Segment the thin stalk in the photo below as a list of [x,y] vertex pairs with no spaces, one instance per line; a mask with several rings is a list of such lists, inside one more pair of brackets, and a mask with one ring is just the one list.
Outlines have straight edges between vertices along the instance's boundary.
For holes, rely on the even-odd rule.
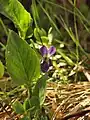
[[4,51],[6,48],[6,46],[0,42],[0,44]]
[[[42,0],[53,6],[58,8],[62,8],[61,9],[66,11],[72,14],[74,14],[79,18],[81,22],[84,26],[86,30],[90,33],[90,31],[84,23],[83,21],[87,21],[85,22],[88,23],[88,25],[90,25],[89,21],[88,21],[80,11],[80,9],[79,11],[77,7],[75,7],[75,8],[77,12],[74,13],[74,12],[60,5],[47,0]],[[71,3],[72,5],[74,4],[72,3]]]
[[[28,91],[28,98],[30,101],[32,94],[31,85],[30,84],[26,84],[28,85],[26,86]],[[31,114],[29,110],[28,115],[30,120],[31,120]]]
[[[64,28],[67,32],[75,44],[77,44],[76,42],[77,42],[76,38],[75,38],[74,34],[70,28],[68,28],[63,19],[61,15],[60,17],[62,19],[60,21],[63,21],[61,23]],[[85,56],[90,60],[90,57],[88,55],[84,50],[80,44],[78,43],[78,45],[80,49],[82,52],[82,54],[83,52]],[[59,20],[59,18],[57,19]]]
[[81,12],[77,7],[75,7],[71,0],[69,0],[70,4],[74,7],[76,11],[79,15],[77,16],[81,16],[82,20],[84,20],[90,27],[90,23]]
[[60,5],[59,5],[47,0],[42,0],[44,1],[51,5],[54,5],[52,6],[57,7],[62,9],[70,13],[74,14],[75,13],[70,10]]
[[30,99],[32,95],[32,92],[31,87],[28,87],[28,98]]
[[37,1],[41,8],[48,18],[51,23],[59,34],[60,34],[60,35],[62,39],[62,35],[60,31],[52,19],[48,13],[43,7],[41,3],[40,4],[39,0],[37,0]]
[[0,22],[2,26],[4,29],[6,36],[8,36],[8,32],[1,18],[0,17]]
[[[7,37],[8,35],[8,31],[1,18],[0,17],[0,22],[3,28],[6,35]],[[6,46],[0,42],[1,47],[2,45],[3,50],[7,49],[6,48]]]
[[[65,10],[65,19],[67,26],[69,25],[68,20],[68,14],[66,9]],[[64,9],[65,8],[66,8],[66,6],[65,2],[63,2]]]
[[38,24],[37,21],[38,17],[38,13],[37,9],[36,2],[35,0],[32,0],[32,9],[34,22],[35,23],[35,27],[38,28]]
[[[77,67],[79,63],[79,49],[78,51],[79,47],[79,41],[77,28],[76,19],[76,14],[75,16],[76,11],[75,6],[76,8],[76,0],[74,0],[74,7],[75,5],[74,10],[74,27],[75,31],[76,43],[76,54],[77,58],[76,56],[77,60]],[[75,83],[77,81],[77,77],[78,77],[77,71],[76,70],[75,79]]]

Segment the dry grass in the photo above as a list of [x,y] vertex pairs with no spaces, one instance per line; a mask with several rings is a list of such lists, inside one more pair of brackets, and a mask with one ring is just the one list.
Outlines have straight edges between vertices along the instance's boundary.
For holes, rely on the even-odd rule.
[[[51,120],[90,120],[90,113],[89,115],[90,111],[90,83],[88,82],[82,82],[71,84],[64,85],[62,84],[57,84],[53,82],[51,82],[47,84],[46,97],[46,99],[44,105],[48,115],[50,119]],[[11,106],[5,107],[6,111],[0,112],[0,120],[18,120],[20,116],[18,114],[18,116],[13,113],[11,108],[9,107]]]

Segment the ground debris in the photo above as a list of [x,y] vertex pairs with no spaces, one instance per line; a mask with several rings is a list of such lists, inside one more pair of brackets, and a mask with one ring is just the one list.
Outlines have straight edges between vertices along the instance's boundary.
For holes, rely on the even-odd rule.
[[51,109],[52,113],[52,117],[51,120],[90,120],[90,83],[88,82],[78,82],[80,83],[66,84],[67,85],[53,83],[49,83],[47,87],[46,101],[45,104],[49,108],[49,112]]
[[[47,112],[48,117],[49,115],[49,120],[90,120],[90,83],[88,82],[83,82],[68,84],[61,84],[52,82],[48,82],[47,85],[46,93],[46,97],[44,105],[45,106],[44,108]],[[12,108],[8,102],[4,101],[2,101],[2,105],[0,102],[0,120],[19,120],[21,116],[20,115],[16,115],[13,111]],[[16,95],[15,93],[15,97],[11,96],[11,102],[15,101],[17,99],[21,101],[24,97],[26,98],[25,94],[26,95],[27,91],[25,90],[20,90],[20,94],[17,92],[14,92],[18,94]],[[20,99],[20,95],[21,94],[22,95]],[[26,93],[24,94],[22,93]]]

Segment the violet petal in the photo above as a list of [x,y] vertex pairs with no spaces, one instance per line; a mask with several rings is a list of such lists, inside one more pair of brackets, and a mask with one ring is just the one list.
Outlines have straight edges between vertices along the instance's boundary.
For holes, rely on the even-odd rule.
[[47,46],[43,46],[40,48],[40,52],[42,56],[46,55],[48,52],[47,48],[45,47]]
[[41,64],[41,71],[43,72],[47,72],[49,68],[49,64],[45,61]]
[[51,46],[48,51],[48,52],[50,55],[54,55],[56,51],[56,48],[53,46]]

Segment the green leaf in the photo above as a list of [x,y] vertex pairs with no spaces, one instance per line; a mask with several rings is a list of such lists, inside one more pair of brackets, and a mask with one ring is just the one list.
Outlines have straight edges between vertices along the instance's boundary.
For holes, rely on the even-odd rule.
[[49,45],[48,44],[49,42],[48,37],[44,36],[42,36],[41,39],[43,44]]
[[21,39],[15,32],[11,31],[10,30],[9,35],[6,48],[6,59],[7,69],[11,76],[13,80],[17,83],[21,85],[24,84],[31,84],[31,82],[34,78],[35,80],[39,77],[40,73],[40,62],[38,57],[35,51],[31,48],[30,47],[27,43],[27,42]]
[[43,28],[39,29],[38,27],[34,29],[34,36],[37,40],[37,41],[41,42],[41,37],[46,36],[46,32]]
[[42,28],[41,27],[40,34],[42,36],[46,36],[47,35],[46,31]]
[[25,111],[29,109],[30,109],[30,101],[27,97],[26,100],[24,102],[23,106]]
[[0,0],[0,13],[4,15],[10,19],[12,22],[13,20],[13,22],[18,29],[20,33],[21,37],[25,38],[25,35],[30,25],[31,23],[32,25],[32,19],[30,13],[27,12],[22,5],[18,0]]
[[35,28],[34,31],[34,37],[38,40],[40,41],[40,36],[41,38],[40,33],[40,29],[39,28]]
[[13,104],[12,108],[13,106],[14,111],[18,114],[23,114],[25,112],[22,104],[18,101],[17,101]]
[[26,35],[25,39],[30,39],[33,35],[33,29],[30,27],[29,27],[26,33]]
[[27,116],[24,116],[24,117],[19,120],[29,120],[31,119]]
[[40,104],[38,96],[32,96],[30,100],[30,106],[31,110],[30,111],[31,114],[35,114],[37,110],[41,109],[40,108]]
[[47,77],[47,76],[45,75],[41,77],[37,82],[33,91],[33,96],[38,96],[40,103],[40,105],[42,105],[45,99],[46,83]]
[[0,62],[0,78],[2,78],[4,74],[4,67],[1,61]]

